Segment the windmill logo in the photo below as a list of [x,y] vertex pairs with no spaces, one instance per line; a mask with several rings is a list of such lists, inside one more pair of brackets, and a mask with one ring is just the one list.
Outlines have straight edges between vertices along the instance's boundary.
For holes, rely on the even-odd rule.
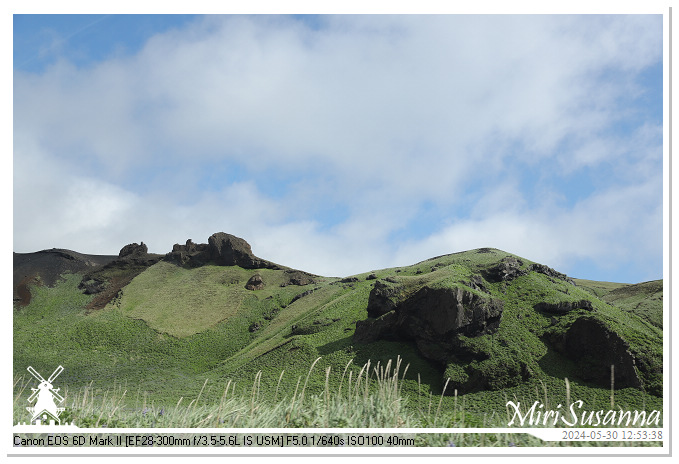
[[65,369],[60,364],[46,381],[31,365],[26,369],[40,382],[37,388],[30,388],[33,392],[28,399],[29,403],[36,401],[34,406],[25,408],[32,414],[31,423],[38,425],[47,423],[60,425],[59,416],[66,408],[56,406],[65,400],[59,393],[59,388],[54,388],[52,383],[60,373]]

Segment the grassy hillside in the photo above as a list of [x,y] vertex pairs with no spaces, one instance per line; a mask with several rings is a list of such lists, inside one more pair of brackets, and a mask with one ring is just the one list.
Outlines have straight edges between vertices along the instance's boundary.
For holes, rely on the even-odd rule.
[[[31,304],[14,310],[14,370],[19,377],[30,364],[40,372],[51,372],[59,363],[65,368],[58,381],[74,391],[91,383],[95,391],[121,385],[133,395],[146,395],[155,405],[174,404],[181,398],[194,398],[200,393],[204,401],[219,401],[228,382],[234,390],[248,395],[256,379],[261,400],[294,396],[303,387],[310,393],[336,390],[350,376],[355,380],[366,363],[385,365],[391,360],[402,359],[402,393],[410,410],[421,410],[442,393],[448,377],[463,385],[469,376],[481,378],[487,387],[480,391],[459,389],[472,424],[481,425],[489,412],[506,413],[506,400],[564,402],[564,377],[570,379],[570,398],[582,399],[591,408],[610,408],[611,389],[582,379],[583,367],[564,356],[549,342],[563,334],[576,319],[584,315],[598,319],[627,342],[639,365],[645,366],[644,387],[615,389],[615,405],[632,408],[661,409],[662,363],[662,285],[650,283],[637,286],[584,281],[573,282],[528,269],[533,262],[496,249],[481,249],[434,258],[411,266],[373,271],[342,279],[318,277],[303,285],[290,284],[289,271],[278,269],[244,269],[240,267],[207,265],[190,269],[160,260],[135,277],[105,308],[93,312],[85,309],[93,297],[78,288],[82,275],[65,273],[55,287],[31,287]],[[403,302],[422,288],[461,288],[472,294],[503,301],[502,319],[496,332],[460,338],[463,350],[473,355],[444,365],[424,357],[414,342],[385,338],[358,344],[353,339],[357,321],[366,320],[369,297],[377,280],[395,288],[394,299]],[[591,301],[591,310],[578,309],[556,316],[534,309],[538,304],[576,303],[582,300]],[[490,272],[508,256],[521,262],[518,275],[508,280],[491,279]],[[246,290],[245,284],[257,273],[265,285],[261,290]],[[443,409],[451,409],[456,397],[440,398]]]

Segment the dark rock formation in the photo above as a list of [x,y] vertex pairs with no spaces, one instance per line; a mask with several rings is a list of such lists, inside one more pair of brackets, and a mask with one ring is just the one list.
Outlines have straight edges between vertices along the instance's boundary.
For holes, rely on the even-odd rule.
[[611,365],[614,365],[614,380],[615,388],[621,388],[630,387],[641,388],[642,384],[633,355],[630,351],[629,345],[622,337],[612,330],[601,320],[587,316],[582,316],[574,321],[572,325],[563,333],[552,337],[552,343],[555,349],[578,364],[579,376],[583,379],[604,387],[611,387]]
[[[117,274],[117,280],[127,283],[135,276],[161,259],[161,255],[149,254],[147,246],[142,242],[140,244],[134,243],[126,245],[121,249],[117,258],[109,262],[102,267],[90,272],[86,273],[83,277],[78,287],[85,294],[98,294],[104,292],[109,286],[112,274]],[[121,287],[116,284],[109,291],[105,298],[96,301],[94,305],[101,306],[104,299],[108,302],[118,291]]]
[[250,245],[243,239],[223,232],[218,232],[209,237],[208,242],[208,251],[210,259],[217,265],[232,266],[236,265],[248,269],[254,269],[268,266],[261,266],[262,260],[256,258],[252,252]]
[[367,310],[369,317],[376,318],[381,316],[395,309],[398,302],[398,295],[401,290],[401,287],[392,285],[383,281],[377,280],[374,285],[369,295]]
[[373,320],[369,320],[357,321],[353,339],[354,343],[370,343],[382,339],[393,337],[394,331],[397,324],[398,317],[395,311],[391,311]]
[[254,322],[248,327],[249,332],[255,332],[261,329],[261,324],[258,322]]
[[142,241],[141,244],[134,243],[124,246],[120,251],[118,256],[121,258],[131,255],[144,255],[148,253],[148,248]]
[[521,276],[528,274],[528,271],[521,269],[523,262],[520,260],[511,256],[503,258],[499,264],[485,271],[485,275],[486,279],[492,282],[509,281]]
[[539,311],[557,315],[564,314],[577,309],[584,309],[590,311],[594,311],[591,301],[587,300],[579,300],[581,301],[566,302],[552,303],[542,302],[535,305],[534,308]]
[[567,282],[575,286],[575,282],[565,274],[558,272],[551,268],[547,266],[540,264],[534,263],[536,264],[532,264],[528,267],[529,271],[534,271],[545,275],[552,278],[556,278]]
[[499,326],[503,308],[503,302],[489,297],[484,297],[459,287],[434,288],[425,286],[400,302],[395,296],[399,290],[377,280],[369,299],[369,316],[378,318],[372,320],[358,321],[354,339],[358,343],[385,338],[391,338],[415,342],[419,350],[426,358],[443,363],[447,362],[459,346],[458,335],[473,336],[494,332]]
[[107,285],[107,281],[105,279],[91,276],[85,276],[88,278],[83,278],[79,284],[78,287],[84,294],[88,295],[97,294],[101,292],[105,289]]
[[458,334],[471,337],[495,332],[499,326],[504,305],[504,301],[483,297],[458,287],[435,289],[425,286],[397,307],[399,333],[406,339],[413,340],[422,354],[427,358],[444,363],[454,354],[459,344],[457,338]]
[[87,306],[88,310],[102,308],[119,296],[119,291],[135,277],[161,259],[162,255],[148,253],[148,247],[142,242],[141,244],[128,244],[121,249],[117,258],[103,266],[84,275],[78,287],[83,293],[96,295]]
[[291,269],[285,270],[285,274],[287,281],[282,284],[281,283],[281,287],[292,285],[302,286],[316,283],[316,279],[318,276],[302,271]]
[[487,293],[489,292],[488,288],[486,287],[486,283],[484,279],[479,275],[474,275],[469,282],[466,283],[469,287],[482,292]]
[[259,290],[263,289],[265,285],[262,278],[260,274],[254,274],[248,281],[245,286],[246,289],[251,290]]
[[180,265],[185,265],[191,267],[195,267],[207,264],[209,262],[208,245],[206,244],[194,244],[191,239],[188,239],[184,245],[176,244],[173,247],[172,251],[165,256],[165,260],[175,262]]
[[224,266],[239,266],[246,269],[283,269],[274,263],[259,258],[254,255],[249,244],[241,238],[222,232],[218,232],[209,237],[208,244],[195,244],[189,238],[185,245],[174,244],[172,251],[165,256],[166,260],[178,263],[180,265],[190,267],[196,267],[211,263]]

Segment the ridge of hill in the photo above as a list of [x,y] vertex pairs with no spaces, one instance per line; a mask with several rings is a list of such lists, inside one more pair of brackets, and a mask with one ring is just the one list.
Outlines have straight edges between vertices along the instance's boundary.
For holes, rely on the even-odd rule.
[[[342,278],[323,277],[288,268],[256,257],[244,239],[217,232],[204,244],[175,245],[167,255],[149,255],[144,244],[129,244],[117,256],[94,258],[69,252],[79,264],[67,267],[51,265],[50,285],[26,285],[32,296],[28,304],[14,304],[14,363],[19,372],[25,363],[49,369],[55,362],[67,368],[62,377],[75,385],[95,380],[103,385],[121,381],[173,400],[196,392],[206,377],[220,383],[227,379],[249,380],[264,372],[259,381],[275,392],[293,391],[298,380],[319,356],[318,373],[309,378],[309,389],[323,386],[325,368],[338,372],[361,368],[367,360],[384,363],[399,356],[410,367],[403,379],[407,389],[490,398],[500,404],[500,392],[530,392],[538,381],[546,389],[570,379],[573,390],[597,402],[610,389],[612,364],[615,384],[633,402],[647,404],[662,395],[662,281],[633,285],[586,281],[571,278],[547,266],[491,247],[439,256],[410,266],[375,270]],[[15,253],[15,277],[26,265]]]

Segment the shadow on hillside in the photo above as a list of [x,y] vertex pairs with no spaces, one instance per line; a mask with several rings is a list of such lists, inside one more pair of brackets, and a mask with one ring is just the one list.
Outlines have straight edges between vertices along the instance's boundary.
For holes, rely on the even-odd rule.
[[547,348],[547,352],[543,357],[539,359],[538,364],[545,374],[560,379],[576,377],[577,367],[574,362],[561,355],[548,346]]
[[347,336],[347,337],[336,340],[317,347],[317,350],[320,356],[325,356],[338,351],[343,350],[347,352],[350,352],[352,344],[352,336]]
[[324,356],[342,350],[353,360],[352,365],[359,370],[370,361],[371,377],[375,375],[375,366],[385,367],[391,360],[392,376],[399,356],[401,361],[399,368],[399,379],[404,379],[422,384],[423,392],[430,392],[435,395],[440,394],[442,389],[441,381],[443,370],[431,362],[422,357],[413,343],[406,342],[382,340],[365,344],[354,344],[351,336],[346,337],[317,347],[319,355]]

